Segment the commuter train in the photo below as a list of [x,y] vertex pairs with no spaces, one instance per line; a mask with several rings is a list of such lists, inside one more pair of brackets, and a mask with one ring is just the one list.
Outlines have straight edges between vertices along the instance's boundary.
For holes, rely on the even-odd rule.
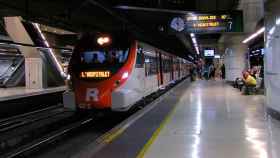
[[131,38],[123,36],[116,36],[105,34],[97,34],[89,33],[82,36],[75,48],[69,64],[69,73],[71,77],[72,88],[74,92],[75,104],[78,109],[110,109],[113,111],[125,111],[127,110],[138,101],[162,88],[164,88],[171,83],[188,76],[189,72],[190,62],[147,44]]

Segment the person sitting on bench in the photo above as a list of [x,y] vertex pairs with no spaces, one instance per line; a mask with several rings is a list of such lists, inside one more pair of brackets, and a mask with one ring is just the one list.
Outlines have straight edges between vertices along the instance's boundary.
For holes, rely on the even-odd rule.
[[257,82],[255,78],[251,76],[249,72],[248,71],[244,71],[246,72],[243,72],[243,80],[245,87],[245,94],[250,94],[255,88],[257,84]]

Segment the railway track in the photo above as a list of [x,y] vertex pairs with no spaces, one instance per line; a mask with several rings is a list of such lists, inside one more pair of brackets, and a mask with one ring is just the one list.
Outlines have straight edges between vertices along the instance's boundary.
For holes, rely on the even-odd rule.
[[20,115],[19,115],[5,119],[0,120],[0,133],[16,128],[32,123],[38,121],[52,117],[54,117],[64,112],[65,112],[62,107],[62,105],[56,105],[47,108],[32,112]]
[[[74,112],[68,111],[64,109],[60,109],[52,108],[41,111],[32,116],[28,115],[23,116],[25,120],[14,123],[10,123],[16,120],[20,120],[20,117],[4,121],[0,121],[0,157],[10,158],[19,157],[47,157],[70,157],[76,154],[86,146],[97,140],[105,134],[137,112],[143,109],[150,103],[173,87],[172,85],[171,87],[154,94],[138,103],[138,105],[133,108],[128,112],[124,113],[109,112],[105,113],[97,113],[84,115],[78,115]],[[6,138],[1,134],[1,130],[6,134]],[[11,135],[16,135],[23,139],[15,138]],[[17,145],[10,142],[18,142]],[[2,139],[7,138],[9,139]]]
[[34,140],[40,139],[43,136],[48,134],[57,129],[59,129],[62,124],[66,125],[71,123],[82,118],[75,117],[75,113],[68,110],[59,105],[56,106],[53,106],[48,108],[24,114],[1,120],[0,121],[0,157],[9,157],[9,153],[13,153],[23,146],[25,146]]
[[94,118],[86,118],[88,119],[83,119],[81,120],[68,125],[58,130],[52,132],[52,133],[45,136],[32,142],[25,145],[19,148],[18,149],[8,153],[6,153],[4,157],[9,158],[19,157],[24,155],[24,154],[48,143],[50,143],[75,130],[80,127],[89,123],[94,120],[92,119]]

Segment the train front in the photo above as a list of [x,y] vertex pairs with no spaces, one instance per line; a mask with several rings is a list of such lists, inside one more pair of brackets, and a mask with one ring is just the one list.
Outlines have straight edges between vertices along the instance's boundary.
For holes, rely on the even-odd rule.
[[106,34],[84,34],[81,38],[75,48],[69,66],[69,72],[71,76],[71,81],[72,85],[75,95],[75,101],[78,108],[83,109],[107,109],[111,108],[112,104],[112,92],[124,84],[128,78],[134,66],[135,62],[136,46],[136,42],[124,36],[114,36]]

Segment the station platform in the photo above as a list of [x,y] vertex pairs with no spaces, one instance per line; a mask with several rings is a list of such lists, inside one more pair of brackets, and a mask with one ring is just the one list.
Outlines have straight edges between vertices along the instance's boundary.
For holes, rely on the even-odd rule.
[[264,104],[264,96],[260,95],[242,95],[238,90],[233,88],[222,81],[202,81],[191,83],[184,81],[172,89],[164,96],[150,106],[150,109],[146,111],[144,115],[138,116],[138,120],[133,120],[126,124],[125,127],[114,131],[99,141],[102,144],[98,150],[93,150],[96,144],[93,144],[74,157],[131,158],[135,157],[140,158],[206,158],[280,158],[280,122],[266,115]]
[[33,96],[46,94],[51,93],[59,92],[64,91],[66,90],[66,86],[61,86],[59,87],[55,87],[40,89],[28,89],[24,87],[20,87],[6,88],[0,88],[0,102],[3,101],[11,100],[16,99]]
[[42,89],[26,89],[25,87],[5,88],[0,88],[0,119],[5,119],[5,118],[31,112],[49,107],[55,105],[61,104],[63,103],[62,94],[66,89],[65,85],[61,87],[57,87]]

